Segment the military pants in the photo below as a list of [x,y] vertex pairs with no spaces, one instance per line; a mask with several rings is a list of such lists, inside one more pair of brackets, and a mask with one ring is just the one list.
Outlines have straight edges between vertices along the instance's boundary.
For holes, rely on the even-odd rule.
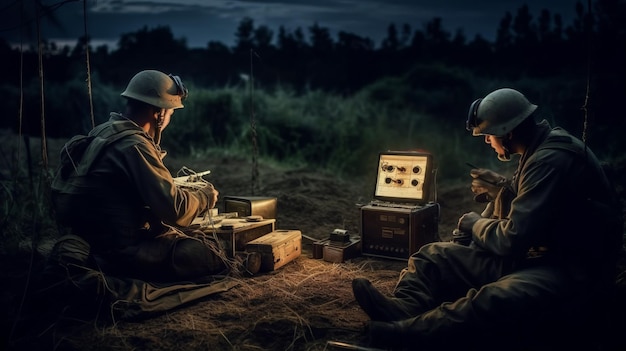
[[143,239],[138,244],[130,246],[119,251],[100,256],[103,262],[103,267],[109,274],[127,276],[139,279],[151,281],[171,281],[192,280],[212,275],[226,273],[226,256],[214,239],[200,231],[182,231],[178,229],[173,228],[156,237]]
[[397,323],[408,339],[415,337],[416,341],[457,342],[463,346],[469,341],[484,340],[485,335],[495,341],[495,337],[511,341],[516,338],[532,340],[542,323],[549,323],[549,316],[558,315],[565,301],[570,301],[575,291],[572,280],[558,266],[529,261],[520,267],[514,267],[513,262],[480,249],[447,242],[439,242],[425,245],[409,259],[408,267],[403,270],[393,294],[414,317]]

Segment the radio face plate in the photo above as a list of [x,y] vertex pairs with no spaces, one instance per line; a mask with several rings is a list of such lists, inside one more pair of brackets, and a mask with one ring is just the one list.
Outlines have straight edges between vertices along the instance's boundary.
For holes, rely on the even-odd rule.
[[401,151],[399,152],[380,152],[377,175],[374,192],[374,197],[376,200],[392,202],[423,204],[430,200],[430,194],[432,179],[433,158],[431,154],[424,152]]

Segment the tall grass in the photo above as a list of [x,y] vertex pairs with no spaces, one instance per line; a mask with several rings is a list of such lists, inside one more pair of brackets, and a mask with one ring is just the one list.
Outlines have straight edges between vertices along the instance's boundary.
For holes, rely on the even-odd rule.
[[[220,90],[193,89],[185,108],[178,111],[164,136],[163,143],[174,155],[186,155],[211,148],[222,148],[239,155],[251,155],[255,139],[259,156],[279,162],[296,165],[305,165],[332,172],[340,176],[360,176],[374,169],[378,153],[387,150],[421,150],[433,153],[437,162],[446,170],[445,175],[453,177],[460,171],[463,160],[475,158],[478,150],[485,151],[477,140],[469,137],[463,127],[467,101],[453,94],[443,94],[441,90],[431,92],[430,96],[424,91],[417,95],[410,93],[409,86],[397,79],[387,79],[352,96],[343,96],[327,92],[310,91],[300,95],[279,87],[269,90],[256,90],[251,93],[247,87],[227,88]],[[427,109],[415,108],[422,105],[454,107],[454,115],[448,111],[444,117],[433,115],[434,107]]]
[[[298,94],[285,87],[250,87],[248,81],[218,89],[208,89],[189,82],[190,94],[184,109],[177,110],[163,137],[162,144],[174,157],[184,158],[216,152],[239,157],[248,157],[255,152],[262,160],[286,167],[306,167],[325,172],[331,172],[338,177],[373,177],[379,152],[389,150],[423,150],[433,154],[439,183],[465,179],[469,170],[467,162],[511,174],[513,164],[504,164],[496,160],[492,150],[479,139],[471,137],[464,127],[468,107],[474,99],[502,86],[517,87],[549,113],[548,119],[554,125],[562,125],[580,135],[576,129],[582,125],[583,118],[580,109],[584,84],[578,80],[556,79],[540,81],[523,78],[516,81],[501,81],[477,77],[467,70],[434,65],[417,67],[403,77],[386,77],[350,96],[321,91],[309,91]],[[68,139],[74,134],[87,132],[91,125],[87,97],[83,90],[84,78],[76,77],[64,86],[46,86],[46,125],[53,137]],[[2,239],[22,231],[31,221],[32,213],[41,213],[41,223],[51,223],[45,196],[45,187],[35,191],[22,182],[14,182],[15,176],[0,177]],[[104,85],[94,75],[93,80],[95,123],[107,120],[110,111],[122,111],[124,101],[119,95],[123,88]],[[593,144],[597,137],[591,139],[591,147],[606,161],[623,154],[624,138],[614,137],[615,132],[597,122],[591,132],[607,133],[600,144]],[[33,135],[38,133],[37,82],[28,82],[24,92],[25,100],[24,123],[30,123],[26,131]],[[17,115],[18,90],[3,85],[2,90],[8,97],[8,110]],[[50,163],[54,165],[59,155],[51,154]]]

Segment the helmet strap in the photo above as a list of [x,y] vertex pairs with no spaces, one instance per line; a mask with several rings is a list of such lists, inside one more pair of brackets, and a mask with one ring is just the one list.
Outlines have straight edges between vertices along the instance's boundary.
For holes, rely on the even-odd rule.
[[156,121],[157,121],[157,128],[160,129],[162,128],[164,122],[165,110],[166,109],[161,109],[158,114]]
[[164,121],[165,109],[161,109],[158,114],[157,118],[156,119],[156,124],[154,140],[156,145],[159,145],[161,137],[162,132],[162,128]]
[[511,156],[509,151],[508,148],[504,148],[504,154],[498,154],[497,156],[498,160],[505,162],[511,161]]
[[511,135],[510,132],[507,136],[502,138],[502,148],[504,149],[504,153],[497,156],[500,161],[506,162],[511,161],[510,145],[510,141]]

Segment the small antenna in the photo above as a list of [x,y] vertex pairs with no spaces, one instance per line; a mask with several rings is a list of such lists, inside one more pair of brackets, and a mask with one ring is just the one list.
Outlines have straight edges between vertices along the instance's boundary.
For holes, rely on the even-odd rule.
[[257,136],[255,115],[253,99],[253,88],[254,84],[253,65],[253,55],[260,58],[258,54],[251,48],[250,51],[250,69],[249,92],[250,123],[251,130],[252,152],[252,160],[253,164],[252,166],[251,189],[251,194],[255,196],[255,190],[258,189],[258,180],[259,176],[258,163],[258,153]]
[[591,0],[588,0],[588,13],[586,18],[584,22],[586,25],[584,29],[587,31],[587,37],[588,42],[587,53],[587,74],[584,105],[580,108],[583,110],[583,127],[581,139],[584,147],[585,157],[587,157],[588,148],[587,145],[587,138],[589,118],[589,107],[591,78],[592,62],[592,44],[593,46],[592,33],[593,20],[592,13],[592,4]]

